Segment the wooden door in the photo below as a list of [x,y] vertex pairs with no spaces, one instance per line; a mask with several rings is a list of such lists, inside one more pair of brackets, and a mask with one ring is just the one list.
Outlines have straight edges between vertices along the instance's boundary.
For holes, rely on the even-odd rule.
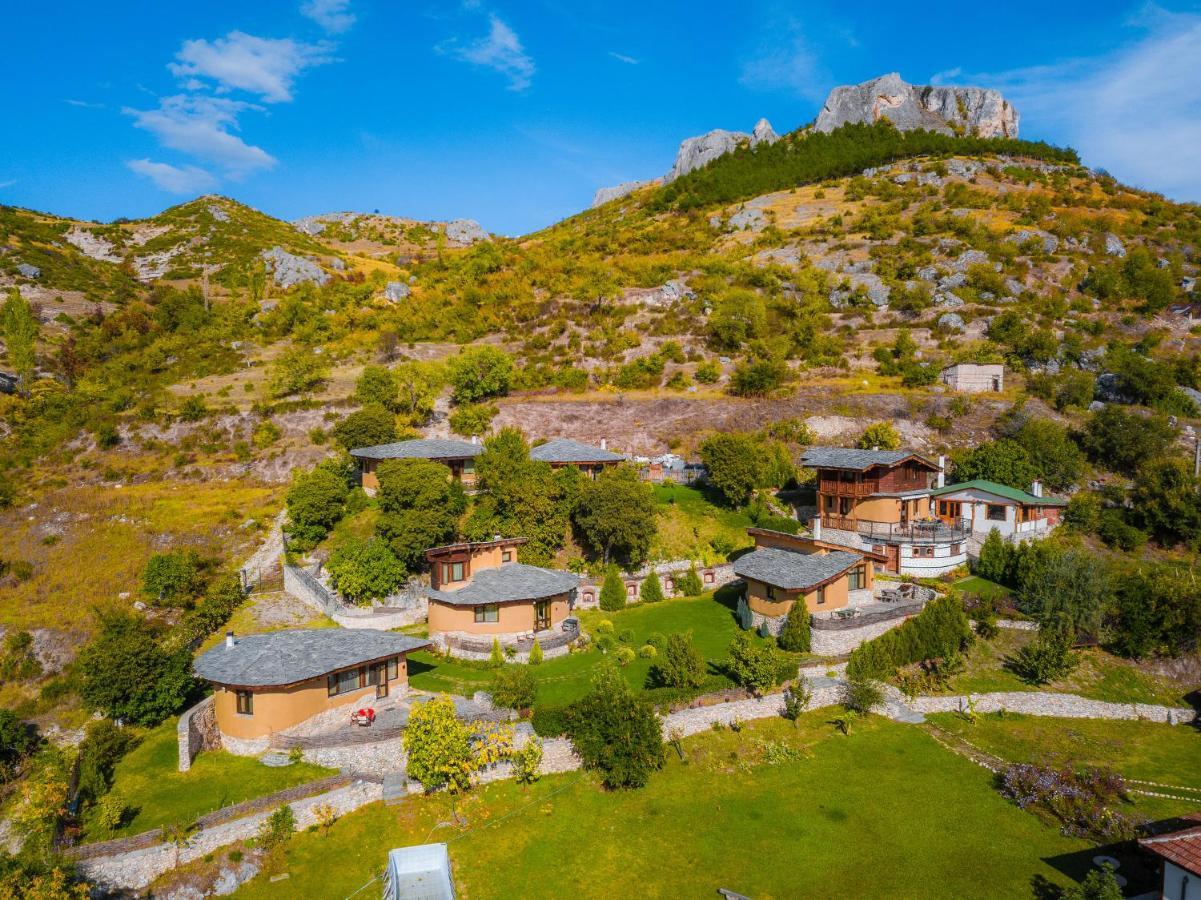
[[540,631],[549,630],[551,626],[551,601],[539,601],[535,603],[535,630]]
[[899,561],[900,555],[899,551],[900,547],[894,544],[891,545],[885,544],[885,551],[887,559],[886,566],[887,570],[894,573],[899,573],[900,566]]
[[387,663],[379,663],[374,665],[376,680],[376,699],[382,699],[388,696]]

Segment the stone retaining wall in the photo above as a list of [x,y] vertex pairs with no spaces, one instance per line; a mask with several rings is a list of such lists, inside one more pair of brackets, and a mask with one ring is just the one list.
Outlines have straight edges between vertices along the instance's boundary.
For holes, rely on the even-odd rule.
[[[653,569],[660,579],[665,597],[681,596],[674,588],[674,579],[694,567],[694,563],[689,560],[677,560],[656,564]],[[731,563],[710,566],[695,566],[698,575],[705,590],[714,590],[737,579]],[[577,592],[577,608],[595,608],[599,606],[599,594],[604,581],[584,576]],[[627,593],[627,602],[638,603],[642,584],[652,570],[648,567],[633,573],[622,572],[621,577]]]
[[388,630],[426,621],[429,599],[404,592],[391,599],[407,604],[402,607],[381,606],[372,608],[359,608],[344,603],[337,594],[330,590],[313,574],[301,568],[283,565],[284,591],[295,597],[319,612],[326,615],[343,628]]
[[873,639],[902,624],[907,619],[903,617],[894,619],[866,623],[860,626],[836,630],[820,630],[816,628],[811,628],[811,652],[825,656],[842,656],[848,654],[861,644]]
[[999,628],[1012,630],[1025,631],[1037,631],[1039,626],[1037,622],[1020,620],[997,618],[996,624]]
[[1048,717],[1124,720],[1139,720],[1171,724],[1182,724],[1194,721],[1198,714],[1190,708],[1131,703],[1127,704],[1088,699],[1070,694],[1031,691],[1027,692],[999,692],[974,695],[926,696],[905,702],[911,709],[923,713],[966,711],[969,707],[969,699],[975,701],[975,711],[979,713],[995,712],[1002,709],[1009,712]]
[[222,745],[221,736],[216,724],[214,697],[210,695],[183,713],[177,723],[178,761],[178,771],[183,772],[189,771],[193,760],[200,751],[219,749]]
[[[157,878],[174,868],[205,856],[226,845],[254,837],[265,819],[272,813],[268,810],[260,813],[198,831],[183,848],[178,848],[171,844],[161,844],[123,854],[80,860],[78,865],[81,875],[87,880],[106,890],[143,890]],[[332,806],[340,816],[382,799],[382,785],[374,782],[357,782],[349,786],[291,803],[296,820],[296,827],[302,830],[316,823],[315,808],[324,805]]]

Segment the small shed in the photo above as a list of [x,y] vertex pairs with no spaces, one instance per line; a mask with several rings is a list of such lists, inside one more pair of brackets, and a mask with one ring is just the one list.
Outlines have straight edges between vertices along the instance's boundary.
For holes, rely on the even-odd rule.
[[962,363],[945,367],[940,374],[940,379],[943,384],[957,391],[973,393],[982,392],[1001,392],[1004,388],[1004,366],[1000,364],[983,364]]
[[389,852],[382,900],[454,900],[455,895],[446,843],[433,843],[394,849]]

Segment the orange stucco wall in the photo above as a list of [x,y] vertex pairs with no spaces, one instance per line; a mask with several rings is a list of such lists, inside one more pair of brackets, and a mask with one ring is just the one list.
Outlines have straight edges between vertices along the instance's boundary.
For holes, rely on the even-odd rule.
[[[251,739],[266,736],[293,726],[329,709],[363,703],[376,697],[376,686],[365,687],[331,697],[328,696],[327,678],[323,675],[319,678],[286,687],[269,687],[253,689],[253,714],[245,715],[237,713],[236,689],[215,685],[215,713],[219,731],[234,738]],[[398,677],[388,682],[389,694],[404,689],[407,684],[407,663],[402,655],[398,670]]]
[[[498,622],[475,622],[474,607],[460,607],[430,599],[428,610],[428,627],[431,635],[448,632],[494,635],[534,631],[535,620],[535,601],[531,600],[500,604],[498,610]],[[563,594],[551,599],[550,615],[552,628],[562,622],[569,614],[568,594]]]
[[[759,581],[747,580],[747,603],[751,610],[766,616],[773,617],[787,614],[798,596],[799,592],[776,591],[776,601],[767,600],[767,586]],[[810,612],[818,612],[847,607],[849,594],[847,579],[845,575],[825,586],[825,602],[819,605],[816,590],[804,594],[806,606]]]

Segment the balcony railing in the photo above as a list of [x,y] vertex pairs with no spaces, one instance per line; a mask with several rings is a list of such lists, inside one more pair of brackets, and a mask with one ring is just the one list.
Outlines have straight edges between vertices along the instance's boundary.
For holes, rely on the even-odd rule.
[[877,522],[834,516],[823,515],[822,520],[823,525],[833,529],[854,532],[867,539],[888,543],[898,542],[911,543],[947,543],[966,540],[971,534],[970,528],[962,525],[949,525],[940,521],[923,521],[904,524]]

